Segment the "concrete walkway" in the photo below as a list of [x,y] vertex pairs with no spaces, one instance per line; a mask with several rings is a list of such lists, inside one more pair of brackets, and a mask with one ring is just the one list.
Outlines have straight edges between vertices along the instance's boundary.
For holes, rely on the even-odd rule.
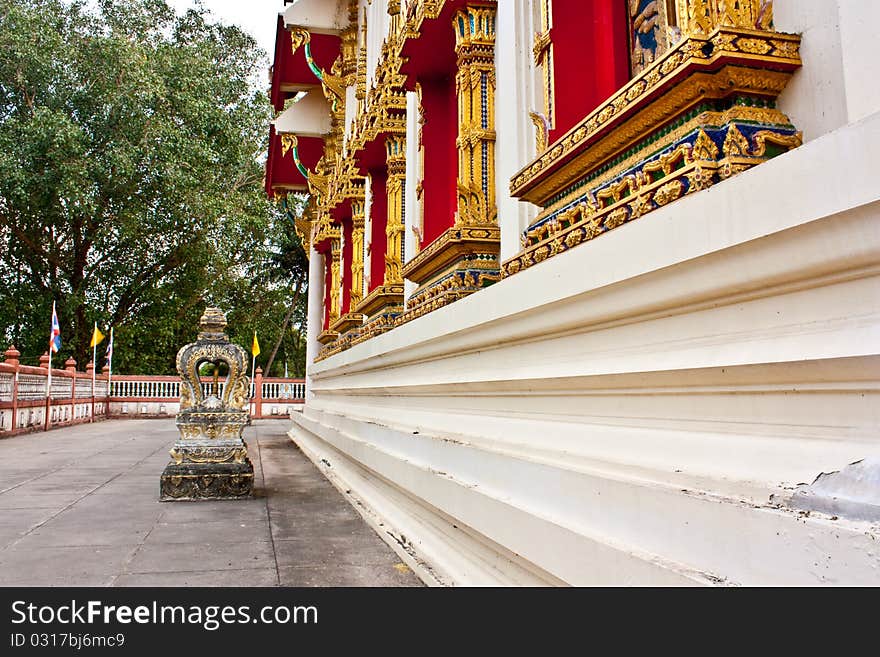
[[259,420],[244,433],[256,472],[256,498],[246,501],[158,503],[159,478],[177,434],[173,420],[119,420],[80,426],[0,440],[0,586],[421,586],[420,581],[286,436],[287,421]]

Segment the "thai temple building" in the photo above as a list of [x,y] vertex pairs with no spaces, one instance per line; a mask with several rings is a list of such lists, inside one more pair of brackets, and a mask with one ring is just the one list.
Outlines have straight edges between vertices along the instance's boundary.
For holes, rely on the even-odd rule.
[[270,95],[276,111],[267,166],[266,191],[283,203],[289,194],[308,193],[307,207],[294,220],[310,254],[307,402],[290,435],[428,585],[745,585],[880,584],[880,100],[873,26],[880,24],[880,3],[836,0],[299,0],[280,5]]

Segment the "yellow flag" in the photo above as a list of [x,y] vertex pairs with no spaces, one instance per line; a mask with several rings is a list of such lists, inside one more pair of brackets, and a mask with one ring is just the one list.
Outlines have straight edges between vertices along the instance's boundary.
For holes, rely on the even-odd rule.
[[255,357],[260,354],[260,348],[256,332],[254,332],[254,335],[252,347],[252,355]]
[[90,345],[90,347],[93,347],[100,343],[105,337],[105,335],[101,333],[96,324],[95,323],[93,334]]

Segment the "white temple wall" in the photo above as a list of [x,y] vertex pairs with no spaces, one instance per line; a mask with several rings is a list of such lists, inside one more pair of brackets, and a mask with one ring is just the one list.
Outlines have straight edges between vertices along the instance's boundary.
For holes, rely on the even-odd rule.
[[870,171],[880,154],[880,115],[874,115],[558,256],[476,294],[316,364],[313,376],[313,397],[291,434],[316,460],[327,459],[352,495],[367,498],[388,531],[409,540],[406,552],[425,580],[441,583],[737,583],[744,584],[879,583],[873,533],[863,523],[799,513],[783,506],[794,486],[862,458],[880,456],[877,438],[880,344],[880,185]]
[[[877,525],[820,513],[805,514],[787,505],[796,486],[860,459],[880,458],[880,184],[874,172],[880,153],[880,99],[868,53],[879,8],[854,0],[775,0],[776,29],[803,34],[803,64],[780,99],[780,107],[804,133],[805,145],[501,281],[495,285],[308,367],[308,402],[302,415],[295,415],[291,436],[428,584],[880,584]],[[534,131],[527,112],[539,106],[529,47],[535,28],[533,2],[506,0],[497,7],[497,176],[503,259],[519,251],[519,235],[536,210],[508,196],[508,178],[534,155]],[[321,325],[322,258],[312,253],[308,363]],[[406,197],[408,259],[413,252],[414,184],[413,117],[410,113]],[[385,13],[384,2],[373,2],[370,11]]]
[[876,43],[880,18],[880,3],[857,0],[840,0],[840,29],[842,48],[843,71],[847,94],[848,121],[855,122],[880,110],[880,89],[877,82],[877,74],[878,68]]
[[801,55],[804,67],[797,71],[779,99],[779,107],[804,134],[804,140],[809,141],[880,110],[880,89],[876,83],[876,56],[875,52],[876,27],[880,22],[880,3],[857,0],[774,0],[774,19],[776,30],[802,34]]

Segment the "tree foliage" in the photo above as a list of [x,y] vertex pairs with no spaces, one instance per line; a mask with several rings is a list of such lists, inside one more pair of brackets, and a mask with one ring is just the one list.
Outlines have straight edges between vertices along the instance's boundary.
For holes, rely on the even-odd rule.
[[[58,0],[0,0],[0,335],[20,348],[27,363],[46,350],[52,301],[56,299],[64,343],[61,358],[73,355],[82,366],[88,359],[92,323],[115,328],[114,371],[156,373],[171,371],[177,348],[194,337],[196,321],[207,302],[228,309],[232,334],[249,347],[251,329],[261,331],[262,340],[275,337],[303,269],[304,255],[287,217],[262,194],[262,164],[271,109],[265,94],[253,82],[262,77],[265,58],[251,37],[236,27],[216,23],[200,7],[178,17],[163,0],[99,0],[95,6]],[[284,347],[293,353],[300,342],[293,333],[305,323],[300,315]]]

